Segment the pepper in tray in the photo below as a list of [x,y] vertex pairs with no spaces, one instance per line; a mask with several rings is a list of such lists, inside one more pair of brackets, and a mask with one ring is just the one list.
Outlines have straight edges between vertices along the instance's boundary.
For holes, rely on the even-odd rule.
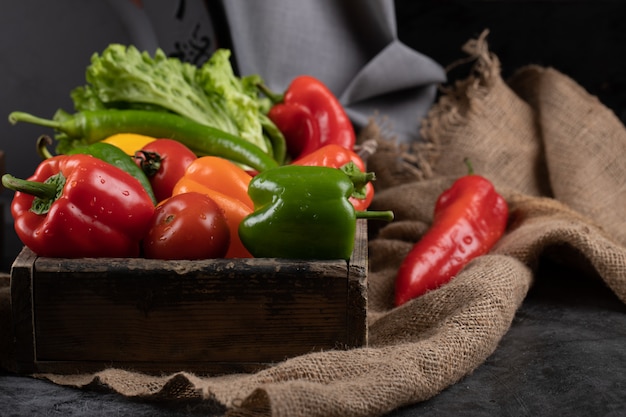
[[[318,166],[324,166],[346,170],[355,169],[365,172],[366,168],[365,162],[358,154],[351,150],[335,144],[328,144],[294,161],[293,165]],[[358,191],[349,198],[356,210],[366,210],[372,202],[375,191],[372,182],[376,177],[372,172],[363,184],[357,184],[355,190]]]
[[[137,166],[129,155],[122,149],[110,143],[102,141],[87,145],[78,146],[69,151],[67,155],[80,154],[86,154],[91,155],[119,168],[133,176],[139,181],[150,196],[155,205],[157,202],[152,187],[145,173]],[[52,139],[46,135],[41,135],[37,141],[37,150],[42,159],[47,159],[53,156],[47,149],[47,145],[52,143]]]
[[255,211],[243,219],[239,227],[239,235],[243,243],[255,257],[267,257],[297,259],[349,259],[354,245],[357,218],[391,220],[394,214],[389,211],[356,211],[349,200],[354,188],[353,181],[344,171],[328,167],[288,165],[266,171],[254,177],[249,184],[248,192],[255,206]]
[[17,179],[6,173],[2,178],[4,187],[16,191],[11,206],[16,233],[24,244],[39,256],[72,258],[85,257],[137,257],[140,253],[140,242],[147,231],[154,212],[154,205],[152,199],[137,179],[121,169],[90,155],[79,154],[69,156],[63,155],[51,157],[40,164],[33,175],[27,180]]
[[287,144],[287,153],[294,159],[302,157],[325,145],[334,144],[352,150],[355,144],[356,138],[355,132],[351,122],[339,100],[320,80],[308,75],[302,75],[293,79],[289,86],[283,95],[276,94],[263,85],[259,85],[260,90],[271,100],[273,104],[267,115],[283,134]]
[[159,138],[170,138],[182,143],[198,155],[216,155],[249,166],[259,171],[278,166],[277,161],[254,144],[221,130],[198,123],[176,114],[143,110],[95,110],[69,114],[63,111],[57,111],[52,120],[42,118],[26,113],[17,111],[9,114],[9,123],[25,122],[51,128],[58,132],[55,137],[58,141],[57,153],[66,153],[77,146],[98,142],[118,133],[134,133]]
[[415,244],[402,263],[397,274],[395,292],[395,304],[399,306],[414,298],[418,297],[449,282],[469,261],[488,252],[504,233],[508,217],[508,207],[504,198],[497,193],[492,183],[484,177],[473,174],[470,166],[470,174],[460,178],[448,189],[439,196],[435,206],[433,223],[425,235]]

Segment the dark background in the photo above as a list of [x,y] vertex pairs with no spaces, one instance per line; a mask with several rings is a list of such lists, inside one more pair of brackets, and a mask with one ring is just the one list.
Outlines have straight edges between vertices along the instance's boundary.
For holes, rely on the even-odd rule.
[[[615,111],[623,122],[626,118],[626,60],[624,55],[626,42],[626,2],[620,1],[448,1],[424,1],[396,0],[398,37],[413,48],[433,58],[444,67],[465,56],[460,47],[469,39],[478,37],[484,29],[489,29],[488,43],[491,51],[497,55],[502,65],[502,74],[505,79],[520,67],[530,64],[553,67],[571,77]],[[451,80],[464,76],[460,69],[449,74]]]

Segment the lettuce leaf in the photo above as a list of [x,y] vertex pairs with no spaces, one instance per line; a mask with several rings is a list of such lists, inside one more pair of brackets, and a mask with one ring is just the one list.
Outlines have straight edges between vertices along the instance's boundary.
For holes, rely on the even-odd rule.
[[271,153],[271,146],[263,131],[264,110],[267,105],[258,95],[257,85],[261,80],[258,74],[239,78],[235,75],[230,62],[230,50],[220,48],[200,67],[169,57],[159,48],[152,57],[146,52],[140,52],[136,47],[112,43],[100,54],[94,54],[86,71],[86,85],[72,89],[71,96],[76,111],[116,108],[138,108],[173,112],[200,123],[211,126],[241,137],[255,144],[266,152]]

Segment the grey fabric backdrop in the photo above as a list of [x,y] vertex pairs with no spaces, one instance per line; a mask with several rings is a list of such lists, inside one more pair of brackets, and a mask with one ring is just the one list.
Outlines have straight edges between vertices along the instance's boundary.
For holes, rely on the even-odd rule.
[[436,84],[445,81],[445,73],[440,65],[428,57],[410,48],[398,40],[393,0],[226,0],[223,4],[231,31],[232,42],[241,74],[259,73],[273,90],[284,90],[291,79],[300,74],[309,74],[322,80],[338,96],[356,125],[362,126],[375,114],[387,119],[389,129],[402,141],[417,140],[420,120],[433,103],[436,92]]

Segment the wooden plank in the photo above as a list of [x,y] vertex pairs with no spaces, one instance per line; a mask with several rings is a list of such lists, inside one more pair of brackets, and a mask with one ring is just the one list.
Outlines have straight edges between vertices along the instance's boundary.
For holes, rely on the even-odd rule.
[[367,346],[368,342],[367,313],[367,298],[368,253],[367,221],[360,218],[357,222],[358,226],[354,249],[348,268],[347,307],[348,314],[347,333],[347,347]]
[[16,365],[18,372],[29,373],[34,372],[35,352],[35,346],[36,342],[34,330],[33,315],[33,307],[32,280],[34,263],[37,257],[33,252],[25,247],[20,253],[14,262],[11,269],[11,301],[12,323],[14,327],[15,345],[15,353]]
[[314,267],[305,262],[282,265],[273,260],[256,260],[252,263],[218,260],[202,263],[176,262],[186,273],[177,276],[157,263],[156,267],[139,269],[121,267],[112,260],[96,260],[87,263],[83,271],[75,264],[39,258],[36,263],[37,276],[34,291],[38,360],[62,360],[161,361],[166,358],[172,361],[274,361],[312,350],[332,348],[336,341],[346,341],[346,281],[345,263],[323,263]]

